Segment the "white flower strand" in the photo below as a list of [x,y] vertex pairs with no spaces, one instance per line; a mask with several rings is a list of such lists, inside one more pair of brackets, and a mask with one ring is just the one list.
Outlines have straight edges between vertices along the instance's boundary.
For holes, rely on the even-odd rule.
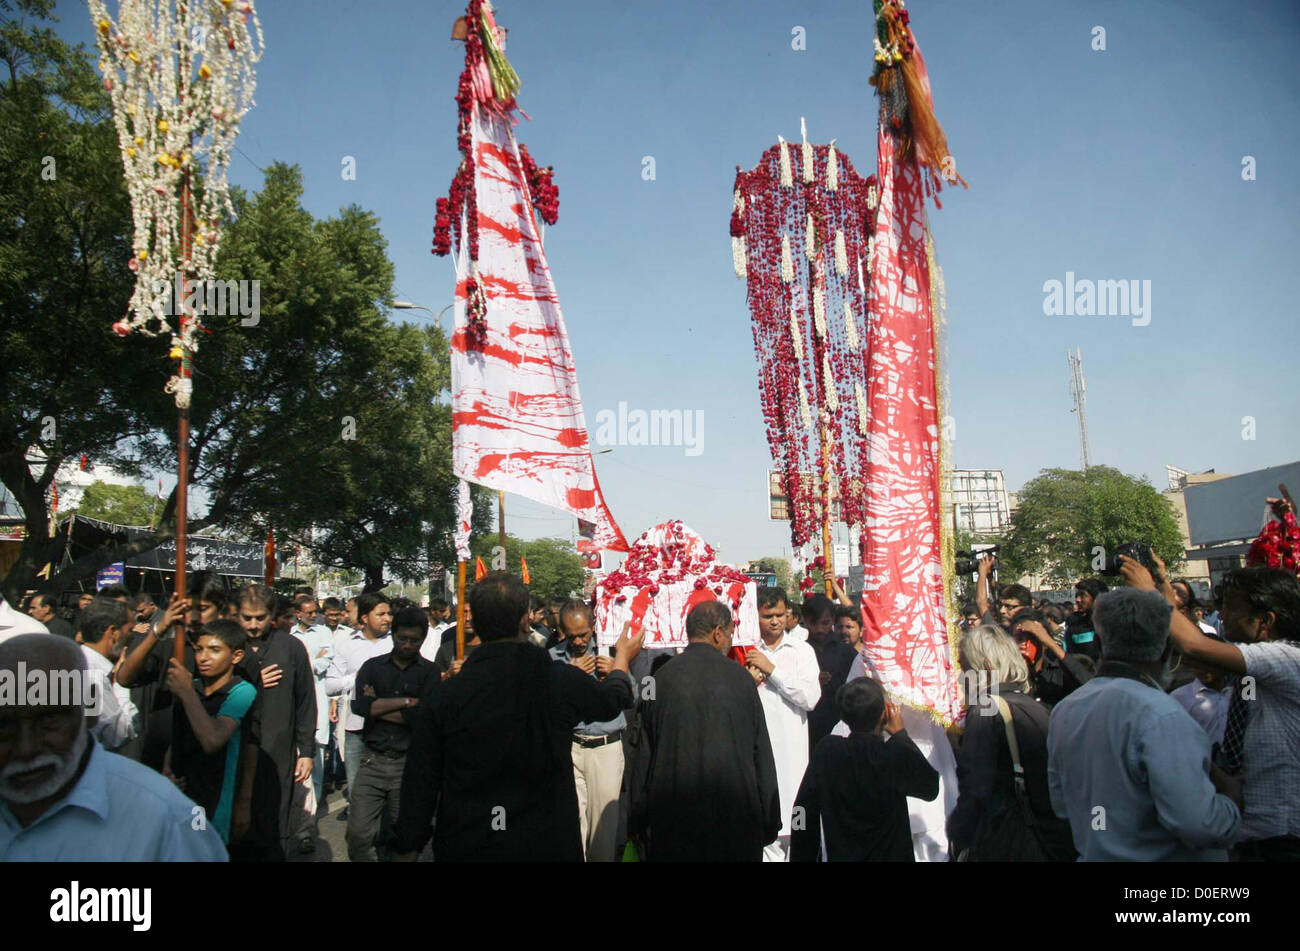
[[859,431],[864,436],[868,434],[868,415],[866,399],[862,386],[860,382],[855,382],[855,399],[857,404]]
[[797,311],[792,307],[790,313],[790,325],[794,350],[797,362],[802,363],[805,352],[803,344],[802,333]]
[[747,277],[746,244],[746,240],[744,236],[736,237],[732,236],[733,266],[736,276],[743,279]]
[[793,181],[788,143],[782,138],[778,136],[779,144],[780,174],[780,187],[788,189],[793,187]]
[[827,327],[825,315],[824,292],[823,288],[816,285],[813,289],[813,311],[815,328],[819,339],[824,341],[827,336]]
[[812,215],[808,213],[806,222],[805,245],[805,254],[809,261],[815,260],[816,254],[816,231]]
[[802,145],[802,175],[804,183],[813,183],[815,180],[815,147],[805,139]]
[[849,349],[856,352],[860,346],[860,341],[850,300],[844,300],[844,313],[846,342]]
[[808,400],[803,382],[800,381],[798,390],[800,415],[803,426],[807,429],[812,429],[812,419]]
[[834,139],[829,145],[827,161],[826,182],[827,191],[836,192],[838,189],[838,166],[837,153]]
[[846,245],[844,235],[842,229],[837,229],[835,237],[834,248],[834,254],[837,274],[845,277],[848,273],[848,262]]
[[789,235],[782,235],[781,280],[788,285],[794,281],[794,270],[789,239]]
[[833,413],[839,412],[839,402],[836,384],[831,372],[829,353],[824,350],[823,355],[822,379],[826,397],[827,408]]
[[[254,105],[255,64],[262,57],[263,41],[260,23],[251,1],[219,0],[181,4],[119,0],[117,23],[110,18],[104,0],[88,0],[100,54],[98,64],[111,100],[132,210],[134,234],[131,266],[138,276],[124,327],[148,334],[172,333],[175,344],[191,352],[197,348],[199,323],[196,318],[175,329],[168,320],[175,273],[187,270],[197,282],[213,279],[223,216],[233,212],[228,193],[227,173],[242,116]],[[181,232],[180,185],[186,173],[198,172],[200,159],[205,159],[200,188],[194,189],[192,250],[188,259],[180,258]],[[187,397],[192,384],[177,377],[168,385],[179,403]]]

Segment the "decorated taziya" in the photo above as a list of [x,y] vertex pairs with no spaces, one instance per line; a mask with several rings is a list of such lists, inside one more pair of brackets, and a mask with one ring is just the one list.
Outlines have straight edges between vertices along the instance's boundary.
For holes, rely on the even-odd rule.
[[174,292],[179,272],[195,283],[211,281],[225,217],[233,211],[228,198],[227,172],[241,119],[253,104],[256,62],[261,58],[262,32],[253,4],[244,0],[201,0],[187,3],[168,0],[119,0],[115,19],[102,0],[88,0],[99,50],[99,69],[111,101],[133,214],[133,254],[128,264],[138,277],[127,315],[112,328],[123,337],[135,329],[150,335],[171,334],[172,357],[185,362],[167,386],[181,408],[189,405],[190,384],[187,360],[197,347],[200,322],[192,311],[181,316]]
[[737,620],[733,646],[750,646],[759,643],[756,585],[746,574],[716,562],[716,553],[703,539],[678,519],[655,526],[636,540],[621,568],[607,575],[598,585],[596,606],[598,642],[603,645],[613,644],[628,622],[634,631],[645,630],[645,648],[686,647],[687,641],[685,618],[698,603],[716,599],[730,607]]
[[[559,201],[550,169],[540,169],[514,136],[519,80],[504,57],[505,35],[486,0],[471,0],[453,35],[465,40],[465,64],[457,92],[460,163],[448,198],[438,200],[433,252],[456,255],[455,328],[450,341],[453,425],[453,470],[460,479],[558,508],[593,526],[594,546],[626,552],[627,543],[608,509],[595,472],[574,362],[556,288],[541,240],[539,220],[554,224]],[[469,493],[460,489],[456,544],[462,560],[468,552]]]
[[780,141],[766,151],[756,168],[736,174],[731,230],[736,274],[746,280],[768,443],[788,501],[793,545],[798,549],[824,527],[826,498],[836,496],[842,500],[842,520],[852,525],[863,520],[861,472],[865,460],[867,421],[864,351],[867,294],[866,277],[872,261],[871,235],[877,198],[874,179],[859,176],[848,157],[833,143],[818,146],[805,140],[800,145]]

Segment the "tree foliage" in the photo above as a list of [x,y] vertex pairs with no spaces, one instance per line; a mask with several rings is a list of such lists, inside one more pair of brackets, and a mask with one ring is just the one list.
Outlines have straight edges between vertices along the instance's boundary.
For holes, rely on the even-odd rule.
[[751,564],[754,570],[759,571],[771,572],[775,574],[777,586],[786,591],[788,597],[798,599],[798,592],[793,588],[790,563],[788,559],[774,556],[766,556],[755,560]]
[[1029,574],[1045,576],[1050,582],[1067,587],[1080,577],[1097,574],[1100,552],[1112,557],[1117,545],[1134,541],[1150,545],[1171,568],[1182,562],[1184,553],[1180,531],[1170,503],[1146,479],[1123,474],[1110,466],[1094,466],[1084,471],[1047,469],[1023,487],[1002,554],[1003,577]]
[[[530,592],[545,600],[567,598],[581,595],[585,574],[583,560],[570,540],[548,537],[525,542],[507,533],[506,553],[506,570],[518,576],[521,572],[521,556],[527,560],[530,577]],[[471,554],[482,559],[490,570],[499,545],[499,535],[494,532],[476,535],[471,541]]]
[[148,493],[141,485],[118,485],[97,480],[86,488],[79,504],[75,510],[75,514],[116,524],[141,527],[149,526],[159,507],[159,500]]
[[[416,578],[435,560],[450,565],[455,482],[450,473],[450,418],[439,398],[449,379],[447,345],[436,327],[395,326],[386,319],[394,271],[375,215],[354,206],[318,221],[302,207],[302,177],[297,167],[272,164],[255,196],[236,189],[215,276],[223,281],[257,281],[260,289],[256,323],[234,315],[207,315],[194,364],[189,479],[209,509],[187,525],[190,533],[217,526],[261,541],[268,527],[306,547],[325,565],[362,569],[368,587],[381,587],[385,569]],[[104,547],[61,567],[62,544],[49,538],[48,496],[55,473],[64,460],[82,453],[129,475],[176,469],[176,407],[162,389],[172,369],[166,338],[111,333],[131,297],[131,214],[108,103],[83,48],[70,48],[41,23],[53,7],[47,0],[0,2],[0,61],[8,66],[9,82],[0,81],[0,367],[0,478],[24,511],[26,539],[2,586],[9,599],[29,586],[58,591],[94,571],[175,537],[175,492],[161,507],[155,532],[124,545]],[[475,522],[486,525],[487,505],[480,497]],[[42,583],[36,575],[49,562],[54,576]],[[38,472],[31,471],[29,457],[44,457]]]

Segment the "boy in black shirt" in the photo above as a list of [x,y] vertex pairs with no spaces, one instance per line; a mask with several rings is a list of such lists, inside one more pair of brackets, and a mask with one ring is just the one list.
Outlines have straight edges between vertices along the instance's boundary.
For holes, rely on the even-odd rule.
[[[792,861],[817,861],[823,830],[828,861],[915,861],[907,801],[908,796],[932,802],[939,793],[939,776],[903,728],[901,708],[887,701],[882,685],[865,676],[844,685],[834,695],[841,717],[850,728],[850,737],[828,735],[817,744],[797,795],[792,820]],[[886,742],[882,730],[892,735]]]
[[242,839],[250,824],[256,747],[253,727],[258,690],[234,669],[244,659],[246,636],[238,623],[218,619],[200,629],[195,646],[197,679],[173,659],[169,661],[167,684],[177,702],[173,706],[172,746],[169,751],[170,771],[189,797],[199,804],[225,844]]

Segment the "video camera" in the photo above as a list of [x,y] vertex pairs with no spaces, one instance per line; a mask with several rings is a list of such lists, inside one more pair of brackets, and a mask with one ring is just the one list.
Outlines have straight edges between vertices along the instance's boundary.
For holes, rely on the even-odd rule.
[[960,575],[975,574],[978,570],[978,565],[981,560],[987,557],[995,560],[1000,549],[1000,545],[993,545],[977,551],[960,551],[955,553],[955,573]]
[[1128,542],[1117,546],[1113,552],[1106,552],[1099,573],[1104,576],[1118,576],[1120,572],[1119,556],[1122,555],[1140,563],[1148,570],[1154,580],[1158,579],[1158,571],[1151,547],[1145,544],[1137,542]]

